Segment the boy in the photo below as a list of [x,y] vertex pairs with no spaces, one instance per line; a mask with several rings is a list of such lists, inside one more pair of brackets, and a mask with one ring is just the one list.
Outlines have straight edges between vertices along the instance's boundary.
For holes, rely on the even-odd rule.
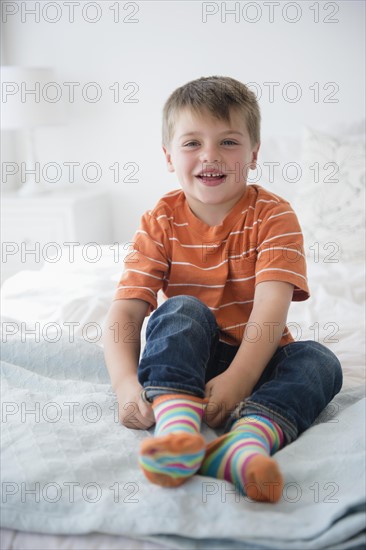
[[[134,249],[126,258],[125,270],[117,289],[107,320],[107,327],[118,327],[118,339],[112,329],[104,337],[106,362],[119,403],[121,423],[130,428],[147,429],[156,422],[154,436],[142,441],[139,463],[145,475],[151,482],[164,486],[178,486],[196,473],[230,481],[251,498],[258,501],[276,502],[281,498],[283,479],[276,461],[270,456],[305,431],[342,387],[342,373],[339,361],[329,349],[314,341],[295,341],[285,324],[291,300],[306,300],[309,296],[302,234],[296,215],[287,201],[257,185],[247,185],[248,170],[256,168],[260,139],[260,111],[254,94],[243,84],[231,78],[214,76],[192,81],[174,91],[168,99],[163,109],[163,149],[169,171],[175,172],[182,189],[167,193],[153,209],[142,216],[141,225],[134,238]],[[203,418],[213,428],[224,426],[224,434],[207,445],[199,432]],[[140,359],[140,332],[144,317],[153,311],[146,329],[146,345]],[[157,309],[157,293],[161,288],[167,299]]]

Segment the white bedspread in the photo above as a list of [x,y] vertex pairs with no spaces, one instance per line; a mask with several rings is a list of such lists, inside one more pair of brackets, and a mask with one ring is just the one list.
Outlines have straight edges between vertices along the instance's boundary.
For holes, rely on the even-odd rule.
[[[229,483],[197,475],[178,489],[164,489],[147,482],[137,466],[136,457],[140,441],[152,433],[124,428],[115,419],[115,397],[111,391],[98,336],[122,266],[114,264],[106,246],[104,260],[97,266],[85,263],[48,266],[40,272],[22,272],[5,282],[3,289],[3,337],[2,386],[3,395],[2,440],[2,526],[6,529],[51,534],[79,535],[96,532],[154,541],[157,548],[272,548],[285,549],[356,548],[365,543],[365,435],[363,290],[363,271],[360,265],[309,263],[309,280],[312,297],[307,302],[292,304],[289,316],[292,333],[299,329],[301,339],[317,339],[335,352],[341,361],[344,373],[344,387],[310,429],[275,455],[286,479],[282,501],[275,505],[255,503],[240,495]],[[49,323],[57,323],[62,330],[61,340],[54,343],[46,342],[42,330]],[[24,330],[39,322],[41,338],[37,346],[29,335],[22,341]],[[216,436],[215,432],[204,425],[203,433],[209,441]],[[70,322],[77,323],[74,343],[70,343]],[[58,333],[57,327],[48,325],[47,339]],[[135,547],[113,545],[113,538],[99,548]]]

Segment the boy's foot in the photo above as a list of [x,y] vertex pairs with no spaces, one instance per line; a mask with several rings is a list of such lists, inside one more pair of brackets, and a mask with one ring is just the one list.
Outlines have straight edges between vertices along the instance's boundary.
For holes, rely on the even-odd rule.
[[254,500],[268,502],[277,502],[281,498],[283,486],[283,479],[277,463],[270,455],[277,451],[283,444],[284,439],[282,430],[277,424],[266,417],[257,415],[248,415],[234,423],[230,432],[219,437],[207,446],[204,460],[200,469],[199,474],[226,480],[231,482],[245,494]]
[[165,487],[173,487],[181,485],[198,470],[204,457],[206,444],[204,439],[200,434],[201,423],[207,399],[181,394],[167,394],[155,398],[152,405],[156,420],[156,426],[154,436],[143,441],[140,447],[139,463],[146,477],[152,482]]

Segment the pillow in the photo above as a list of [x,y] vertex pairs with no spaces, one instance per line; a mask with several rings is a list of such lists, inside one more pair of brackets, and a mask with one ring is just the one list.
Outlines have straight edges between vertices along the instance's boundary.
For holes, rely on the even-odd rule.
[[302,174],[301,183],[293,203],[304,234],[306,255],[314,260],[333,263],[345,260],[359,260],[364,258],[365,246],[364,237],[365,215],[364,209],[365,199],[365,139],[363,134],[344,137],[331,136],[310,128],[305,128],[303,137]]
[[[296,165],[301,166],[301,153],[302,143],[301,136],[281,135],[279,134],[275,136],[263,136],[258,157],[258,169],[255,171],[249,171],[248,178],[248,183],[257,183],[272,192],[282,197],[287,200],[292,204],[294,196],[297,191],[298,183],[296,182],[297,172]],[[295,165],[295,169],[290,167]]]

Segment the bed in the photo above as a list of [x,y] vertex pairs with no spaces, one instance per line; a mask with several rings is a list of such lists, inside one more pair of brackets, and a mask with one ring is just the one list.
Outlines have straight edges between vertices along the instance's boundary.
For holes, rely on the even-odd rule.
[[[38,271],[23,270],[6,280],[2,288],[2,518],[1,549],[85,549],[144,548],[323,549],[365,548],[365,452],[364,303],[364,195],[365,181],[363,124],[357,124],[339,137],[307,128],[298,144],[289,139],[287,149],[269,140],[262,150],[266,162],[301,162],[302,178],[295,183],[282,175],[268,188],[289,200],[297,212],[304,232],[311,298],[304,302],[292,302],[287,323],[295,339],[316,339],[334,351],[343,366],[344,383],[341,391],[315,421],[314,425],[293,443],[275,454],[285,478],[283,497],[277,505],[253,502],[241,495],[227,482],[197,475],[177,489],[162,488],[148,483],[138,468],[136,455],[140,441],[154,432],[126,429],[116,421],[116,402],[104,363],[101,336],[107,311],[123,267],[123,259],[128,251],[128,243],[121,242],[118,248],[103,245],[99,262],[87,261],[83,245],[76,248],[74,262],[65,248],[58,263],[47,263]],[[221,433],[203,425],[203,434],[209,442]],[[315,161],[319,163],[317,179],[309,169]]]

